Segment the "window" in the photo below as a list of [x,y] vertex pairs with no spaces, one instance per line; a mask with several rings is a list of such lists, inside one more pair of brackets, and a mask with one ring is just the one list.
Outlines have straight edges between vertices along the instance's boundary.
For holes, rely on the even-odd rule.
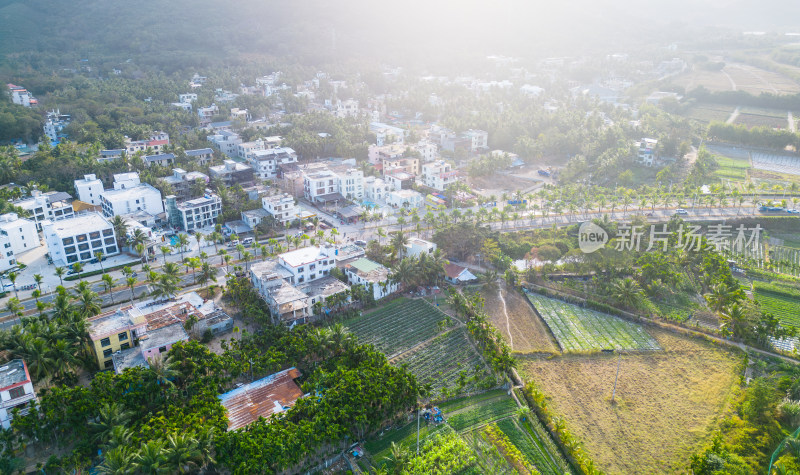
[[84,251],[89,249],[89,244],[87,243],[82,243],[78,245],[78,249],[81,251]]
[[107,229],[103,230],[103,236],[112,236],[113,234],[113,230],[109,228],[110,229]]
[[113,360],[109,360],[105,362],[104,367],[107,369],[113,367]]
[[103,351],[103,354],[104,358],[112,357],[111,356],[114,350],[110,349],[107,349]]
[[25,394],[24,387],[25,386],[20,386],[14,388],[9,391],[10,397],[12,399],[18,398],[23,396]]
[[115,254],[117,251],[116,246],[106,247],[106,254],[108,255]]
[[93,249],[102,247],[103,243],[99,240],[95,241],[92,241],[92,247]]
[[89,234],[89,238],[93,240],[96,239],[98,239],[100,236],[100,232],[98,231],[94,231],[96,232],[92,232]]
[[85,235],[80,235],[76,237],[77,242],[83,242],[87,241],[87,236]]
[[72,254],[67,256],[67,262],[69,263],[73,263],[77,261],[77,256],[74,254]]
[[167,350],[166,346],[161,346],[163,347],[160,347],[158,351],[160,352],[158,353],[162,353],[167,351]]
[[84,252],[80,254],[81,261],[82,260],[86,260],[91,259],[91,253],[89,252]]
[[73,244],[74,241],[72,237],[68,237],[70,238],[66,238],[62,239],[62,243],[65,245]]
[[130,343],[123,343],[121,346],[121,350],[125,350],[130,348]]
[[76,250],[75,246],[70,246],[65,248],[65,253],[68,254],[72,254],[76,252]]
[[102,339],[101,340],[100,342],[102,347],[105,347],[110,345],[110,338],[107,337]]
[[118,337],[119,341],[123,341],[128,339],[128,335],[127,332],[122,332],[118,334]]
[[106,237],[104,241],[106,245],[110,244],[115,244],[115,240],[114,237],[108,237],[107,239]]

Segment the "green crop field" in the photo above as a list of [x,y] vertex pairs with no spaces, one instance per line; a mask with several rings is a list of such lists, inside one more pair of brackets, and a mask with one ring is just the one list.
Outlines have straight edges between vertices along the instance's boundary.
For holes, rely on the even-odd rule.
[[435,394],[443,388],[453,389],[460,393],[465,393],[477,390],[481,385],[490,387],[494,386],[496,382],[490,371],[485,365],[481,356],[470,342],[465,328],[461,327],[449,331],[420,347],[404,354],[394,361],[393,365],[405,365],[408,370],[417,377],[418,382],[423,385],[430,384]]
[[661,349],[655,339],[646,332],[642,326],[624,320],[620,318],[535,294],[527,294],[528,298],[548,325],[564,352],[578,352],[593,351],[605,349],[654,350]]
[[722,156],[715,156],[719,167],[714,173],[716,176],[730,180],[743,181],[746,179],[746,172],[751,166],[749,160],[745,159],[740,159]]
[[756,300],[764,311],[772,314],[784,325],[800,328],[800,290],[791,289],[787,287],[780,287],[773,285],[756,282],[754,284]]
[[370,343],[390,358],[410,349],[416,345],[437,335],[440,331],[439,323],[447,318],[444,313],[423,300],[400,298],[381,308],[346,322],[345,326],[356,336],[361,343]]
[[705,122],[710,122],[714,121],[719,122],[723,122],[727,120],[733,112],[735,108],[730,106],[711,104],[698,104],[690,109],[686,114],[687,117]]

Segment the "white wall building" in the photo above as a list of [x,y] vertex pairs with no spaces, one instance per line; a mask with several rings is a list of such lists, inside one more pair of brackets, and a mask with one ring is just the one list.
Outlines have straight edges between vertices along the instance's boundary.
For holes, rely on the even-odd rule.
[[156,153],[160,153],[169,143],[169,135],[165,132],[158,131],[151,134],[149,138],[142,140],[133,140],[127,137],[125,139],[125,149],[127,154],[131,155],[137,152],[144,152],[150,150]]
[[116,244],[116,237],[112,224],[99,213],[86,213],[74,217],[57,221],[46,221],[42,222],[43,232],[51,257],[56,265],[69,266],[76,262],[85,262],[94,258],[94,252],[101,251],[106,256],[111,256],[119,253]]
[[472,143],[471,149],[473,153],[478,151],[488,149],[488,132],[481,130],[470,129],[463,133],[462,135],[471,139]]
[[281,195],[275,195],[262,198],[262,207],[265,210],[279,222],[282,224],[293,221],[297,216],[297,211],[294,199],[290,194],[283,194]]
[[165,206],[170,224],[175,228],[181,229],[188,232],[216,224],[216,218],[220,214],[222,205],[220,197],[207,189],[203,197],[193,199],[178,203],[174,194],[165,198]]
[[422,183],[426,186],[440,191],[444,191],[446,187],[456,182],[458,178],[458,171],[453,169],[451,165],[443,160],[437,160],[433,162],[422,164]]
[[420,207],[424,201],[424,196],[416,191],[408,189],[392,190],[386,195],[385,200],[387,205],[399,208],[404,207],[402,208],[412,209]]
[[21,105],[25,107],[31,107],[32,103],[34,105],[38,103],[38,102],[32,95],[29,91],[22,87],[11,84],[7,84],[11,94],[12,103],[16,104]]
[[104,216],[110,217],[121,215],[127,215],[143,211],[153,216],[157,215],[164,212],[164,208],[160,191],[148,184],[144,183],[130,187],[106,190],[101,195],[101,204]]
[[429,162],[435,160],[439,157],[438,149],[437,145],[431,142],[425,141],[421,141],[411,147],[419,153],[421,158],[423,162]]
[[16,266],[16,260],[9,237],[0,230],[0,272],[4,272]]
[[104,189],[102,181],[98,179],[95,174],[86,174],[83,179],[74,181],[75,189],[79,200],[96,206],[101,205],[100,195],[103,193]]
[[392,187],[382,179],[370,176],[364,178],[364,195],[365,199],[375,202],[384,202],[388,193],[392,190]]
[[33,190],[30,197],[19,200],[13,203],[14,205],[22,208],[30,213],[36,225],[38,230],[42,230],[42,222],[45,220],[57,220],[69,218],[75,215],[71,202],[71,197],[68,193],[62,192],[50,192],[43,194],[38,190]]
[[348,279],[350,285],[365,285],[368,289],[372,288],[373,296],[376,301],[389,295],[397,290],[398,285],[391,280],[389,269],[380,264],[365,258],[361,258],[344,266],[344,272]]
[[242,139],[237,133],[225,130],[221,130],[216,134],[207,136],[207,140],[213,144],[225,155],[229,157],[234,157],[238,156],[238,146],[242,143]]
[[247,158],[257,177],[263,180],[275,178],[277,176],[278,168],[282,164],[295,163],[299,160],[296,153],[292,148],[286,147],[278,147],[276,148],[268,148],[261,150],[251,152]]
[[383,146],[387,144],[397,143],[401,144],[404,143],[405,133],[404,129],[379,122],[372,122],[369,127],[370,131],[376,134],[376,144],[379,146]]
[[193,102],[197,100],[198,96],[196,93],[186,93],[182,94],[179,94],[179,102],[183,103],[187,103],[191,104]]
[[341,100],[337,101],[336,106],[334,113],[337,117],[341,118],[350,117],[356,117],[360,114],[359,103],[357,100],[351,99],[346,100],[342,101]]
[[333,248],[312,246],[295,250],[284,253],[277,256],[277,262],[292,275],[288,279],[291,284],[296,285],[305,282],[313,281],[329,274],[331,270],[335,267],[335,252]]
[[36,223],[29,219],[21,218],[15,213],[0,214],[0,233],[8,237],[12,249],[15,255],[18,255],[40,246],[41,242],[36,227]]
[[423,254],[433,254],[437,247],[435,243],[418,238],[409,238],[407,243],[405,245],[405,249],[403,253],[403,257],[417,257]]
[[26,363],[21,359],[14,359],[0,367],[0,424],[3,429],[9,429],[11,424],[13,410],[18,408],[20,415],[24,415],[28,413],[28,407],[31,401],[39,402],[34,391],[31,378]]

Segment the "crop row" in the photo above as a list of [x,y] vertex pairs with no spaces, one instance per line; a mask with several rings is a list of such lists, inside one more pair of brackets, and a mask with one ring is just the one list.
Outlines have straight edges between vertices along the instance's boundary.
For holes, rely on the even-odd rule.
[[455,415],[448,419],[448,422],[455,430],[460,431],[500,419],[513,414],[517,408],[515,401],[511,398],[506,398],[489,403],[484,404]]
[[639,325],[626,321],[614,316],[583,308],[557,300],[529,293],[528,297],[550,328],[564,351],[581,351],[605,349],[659,349],[657,342]]
[[547,475],[559,475],[561,472],[542,448],[532,440],[528,434],[519,427],[513,418],[508,418],[497,422],[497,426],[509,439],[541,473]]
[[407,350],[415,345],[436,335],[439,331],[439,322],[446,318],[444,313],[422,300],[413,300],[401,299],[386,307],[360,317],[347,323],[348,328],[361,342],[374,344],[379,350],[390,356]]
[[776,293],[762,292],[756,291],[756,299],[760,304],[763,310],[775,316],[782,324],[795,327],[800,328],[800,303],[794,298],[782,296]]

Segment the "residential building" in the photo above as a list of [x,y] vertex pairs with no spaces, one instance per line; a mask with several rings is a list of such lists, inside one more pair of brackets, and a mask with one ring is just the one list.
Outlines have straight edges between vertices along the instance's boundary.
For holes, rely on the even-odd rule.
[[388,158],[384,159],[382,165],[384,174],[399,170],[412,175],[420,175],[420,160],[415,157],[409,157],[407,158],[400,158],[390,159]]
[[298,284],[314,280],[326,276],[335,265],[334,257],[335,253],[334,248],[310,246],[281,254],[277,256],[277,262],[290,273],[288,280],[291,284]]
[[262,417],[268,420],[273,414],[278,414],[287,410],[303,395],[303,391],[294,380],[301,376],[300,370],[293,367],[241,386],[218,396],[221,404],[225,409],[225,413],[228,420],[228,430],[231,431],[243,428]]
[[304,196],[313,203],[323,203],[334,200],[344,201],[344,197],[339,193],[338,182],[338,176],[330,170],[323,169],[307,173],[303,173],[303,182]]
[[223,165],[213,166],[209,167],[209,174],[211,179],[219,179],[223,181],[225,185],[229,187],[235,185],[244,185],[254,183],[254,171],[252,167],[246,164],[237,162],[232,160],[224,160]]
[[59,110],[52,110],[47,113],[46,121],[43,127],[45,135],[53,142],[59,142],[61,138],[67,137],[63,132],[63,130],[71,121],[71,116],[67,114],[61,114]]
[[9,236],[5,235],[0,230],[0,272],[4,272],[16,266],[17,263]]
[[369,176],[371,177],[365,177],[364,182],[364,198],[374,202],[383,202],[386,196],[392,189],[392,187],[382,179]]
[[213,144],[225,155],[229,157],[237,157],[238,145],[242,143],[242,139],[237,133],[225,130],[220,130],[216,134],[207,136],[207,140]]
[[111,256],[119,253],[116,243],[116,237],[112,224],[99,213],[86,213],[75,217],[54,221],[46,220],[42,222],[42,230],[49,252],[54,264],[61,266],[69,266],[77,262],[84,262],[94,259],[95,252],[100,251],[106,256]]
[[[0,216],[0,234],[8,237],[10,248],[16,256],[35,248],[39,247],[41,243],[36,227],[36,223],[29,219],[21,218],[15,213],[7,213]],[[7,254],[7,247],[3,252]]]
[[201,197],[178,203],[174,195],[167,196],[165,200],[165,206],[169,222],[172,227],[177,229],[181,229],[187,232],[215,225],[217,216],[221,213],[222,202],[218,195],[206,189],[204,195]]
[[285,194],[271,196],[262,198],[262,206],[264,210],[282,225],[288,222],[294,221],[297,217],[297,211],[294,199],[291,195],[284,193]]
[[252,152],[246,157],[257,177],[263,180],[272,179],[277,177],[280,166],[291,163],[296,163],[298,159],[296,152],[292,148],[286,147],[278,147],[276,148],[267,148]]
[[113,189],[118,190],[136,187],[141,184],[140,176],[139,176],[138,172],[126,172],[113,175]]
[[449,186],[457,181],[458,177],[458,171],[453,169],[453,166],[443,160],[437,160],[433,162],[423,164],[422,169],[422,183],[426,186],[442,192]]
[[23,359],[14,359],[0,367],[0,425],[4,429],[9,429],[13,418],[14,409],[18,410],[20,415],[26,415],[31,402],[38,402],[27,366]]
[[379,300],[387,296],[396,291],[398,287],[396,282],[391,281],[389,269],[380,264],[365,258],[360,258],[344,266],[344,272],[348,279],[350,285],[365,285],[367,289],[371,289],[375,300]]
[[389,186],[394,190],[400,190],[411,189],[414,182],[415,176],[402,170],[399,169],[390,171],[384,174],[384,179]]
[[393,190],[386,194],[385,199],[386,204],[395,208],[415,209],[423,205],[424,199],[423,195],[411,189],[401,189],[399,190]]
[[179,94],[179,102],[184,103],[188,103],[190,104],[197,100],[198,96],[196,93],[185,93],[183,94]]
[[351,117],[357,117],[360,115],[359,102],[353,99],[348,99],[343,101],[337,100],[334,112],[334,116],[335,115],[340,118]]
[[137,152],[146,152],[152,150],[153,152],[160,153],[170,143],[169,136],[166,132],[154,132],[149,138],[142,140],[133,140],[125,136],[125,149],[127,154],[131,155]]
[[402,144],[391,144],[382,146],[376,145],[369,145],[368,150],[368,161],[374,165],[383,163],[387,159],[393,159],[402,158],[406,151],[406,146]]
[[[329,275],[319,279],[298,285],[297,289],[307,295],[308,303],[313,313],[314,305],[319,303],[324,308],[329,306],[328,298],[347,291],[350,287],[334,276]],[[350,301],[348,296],[347,301]]]
[[175,155],[171,153],[161,153],[153,155],[148,155],[143,158],[145,165],[149,167],[155,164],[162,166],[170,166],[174,165],[175,159]]
[[422,254],[433,254],[437,247],[435,243],[418,238],[409,238],[407,243],[405,245],[405,249],[403,253],[403,257],[418,257]]
[[360,169],[351,168],[344,170],[337,173],[339,189],[338,192],[348,199],[362,199],[364,195],[364,174]]
[[79,200],[92,205],[99,206],[101,203],[100,196],[104,190],[104,187],[102,181],[98,179],[95,174],[86,174],[82,180],[75,180],[74,183],[75,189]]
[[220,88],[215,89],[215,94],[214,101],[223,103],[227,102],[233,102],[239,95],[228,90],[224,90]]
[[12,203],[29,212],[37,226],[37,230],[42,230],[42,221],[47,220],[52,221],[74,217],[74,211],[72,205],[72,198],[68,193],[52,191],[44,194],[37,190],[32,190],[30,197],[21,199]]
[[412,146],[412,149],[418,153],[423,162],[429,162],[434,160],[439,157],[438,149],[437,145],[431,142],[427,141],[421,141],[416,144]]
[[10,90],[12,102],[15,104],[21,105],[25,107],[30,107],[33,105],[37,105],[38,101],[33,97],[31,93],[24,88],[19,86],[14,85],[9,83],[7,86]]
[[199,119],[199,126],[204,127],[211,123],[211,118],[219,114],[219,108],[213,102],[210,106],[206,107],[198,107],[197,111]]
[[151,185],[145,183],[141,183],[135,186],[123,188],[118,188],[106,190],[101,194],[101,203],[103,214],[107,217],[127,215],[142,211],[154,216],[164,212],[164,208],[160,191],[159,191]]
[[488,132],[481,130],[470,129],[463,133],[463,136],[469,138],[471,141],[471,152],[477,152],[485,150],[488,150]]
[[168,351],[175,343],[188,340],[189,335],[185,329],[186,322],[191,319],[196,321],[189,332],[198,335],[211,328],[213,334],[233,329],[233,319],[214,304],[213,300],[207,301],[194,292],[182,295],[175,300],[159,301],[151,300],[125,306],[88,319],[88,331],[93,351],[100,369],[114,368],[118,374],[127,368],[137,366],[148,366],[148,360]]
[[187,200],[193,198],[192,191],[193,187],[195,187],[197,182],[202,182],[203,191],[209,182],[209,177],[201,172],[188,172],[180,168],[174,168],[172,175],[160,179],[170,185],[175,195],[179,201]]
[[473,140],[469,137],[449,136],[442,139],[441,145],[442,149],[457,154],[461,154],[466,155],[472,151]]
[[526,84],[522,86],[521,85],[520,90],[521,94],[527,97],[537,97],[543,93],[544,93],[544,89],[540,87],[530,84]]
[[252,229],[256,228],[259,225],[267,218],[271,217],[271,215],[266,209],[262,208],[258,208],[253,210],[243,211],[241,213],[241,217],[243,222]]
[[448,283],[456,285],[459,284],[476,281],[477,277],[473,274],[465,267],[450,263],[449,263],[444,266],[445,274],[445,279]]
[[187,102],[174,102],[170,104],[174,108],[183,110],[189,113],[192,109],[192,104]]
[[648,167],[653,166],[654,162],[657,158],[657,146],[658,142],[656,139],[646,138],[642,138],[641,141],[636,143],[637,147],[637,162]]
[[239,158],[246,159],[246,160],[250,158],[252,153],[257,151],[261,151],[266,149],[266,143],[260,139],[256,139],[255,141],[245,142],[241,143],[237,145],[237,152],[236,156]]
[[247,109],[231,108],[230,112],[230,116],[231,120],[237,120],[237,119],[242,121],[247,122],[249,118],[249,113]]
[[401,144],[404,142],[405,134],[405,130],[401,128],[378,122],[371,122],[369,128],[370,132],[376,133],[376,142],[378,146],[382,146],[395,143]]
[[185,152],[186,156],[200,165],[207,165],[212,161],[213,157],[213,149],[209,148],[202,148],[204,149],[186,150]]

